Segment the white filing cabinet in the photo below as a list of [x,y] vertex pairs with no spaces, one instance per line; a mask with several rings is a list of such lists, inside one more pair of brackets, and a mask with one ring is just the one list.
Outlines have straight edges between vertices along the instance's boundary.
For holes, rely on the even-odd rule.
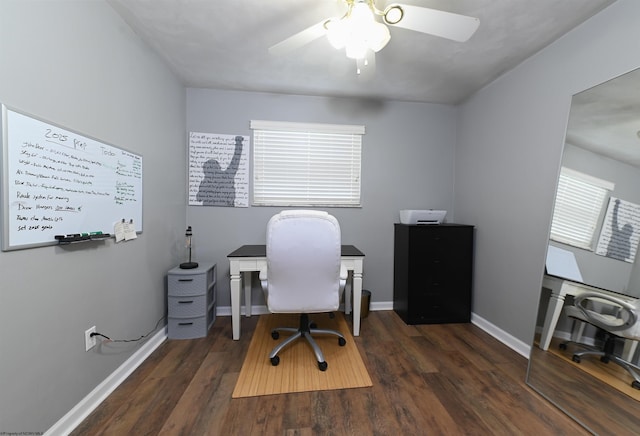
[[175,267],[168,272],[168,339],[189,339],[203,337],[207,335],[209,329],[215,320],[216,298],[216,265],[211,263],[200,263],[196,269],[182,269]]

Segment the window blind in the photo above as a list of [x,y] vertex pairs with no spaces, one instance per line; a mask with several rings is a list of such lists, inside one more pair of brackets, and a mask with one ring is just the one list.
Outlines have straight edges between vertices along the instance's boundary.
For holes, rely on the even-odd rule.
[[253,204],[259,206],[315,206],[360,207],[361,145],[364,126],[259,121],[252,121],[254,151],[253,156]]
[[552,240],[588,250],[593,250],[594,234],[601,216],[604,204],[609,194],[615,187],[613,183],[563,167],[560,174],[553,216],[550,236]]

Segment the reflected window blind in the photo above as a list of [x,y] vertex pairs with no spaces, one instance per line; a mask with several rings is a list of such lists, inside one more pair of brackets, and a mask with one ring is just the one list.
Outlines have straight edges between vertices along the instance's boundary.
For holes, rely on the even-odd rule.
[[555,203],[550,236],[552,240],[585,249],[592,250],[595,231],[601,216],[605,202],[615,185],[611,182],[607,181],[563,167],[560,174]]
[[361,157],[361,144],[365,126],[258,121],[253,120],[250,125],[253,130],[253,206],[313,206],[360,207]]

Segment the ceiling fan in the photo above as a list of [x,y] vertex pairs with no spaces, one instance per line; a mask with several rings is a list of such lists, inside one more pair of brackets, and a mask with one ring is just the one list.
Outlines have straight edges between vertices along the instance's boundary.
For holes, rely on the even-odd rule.
[[368,58],[372,58],[372,54],[382,49],[390,41],[390,33],[387,26],[399,27],[464,43],[470,38],[479,26],[479,19],[449,12],[423,7],[393,3],[380,10],[375,5],[375,0],[343,0],[347,7],[346,13],[340,17],[328,18],[291,36],[269,48],[269,52],[276,55],[286,54],[323,36],[327,36],[330,43],[337,49],[345,48],[346,56],[359,62]]

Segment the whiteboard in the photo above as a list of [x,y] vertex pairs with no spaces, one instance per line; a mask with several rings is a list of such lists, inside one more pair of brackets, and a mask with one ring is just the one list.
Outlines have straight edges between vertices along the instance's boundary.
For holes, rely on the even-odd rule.
[[3,144],[2,165],[2,251],[56,244],[55,235],[99,232],[113,234],[114,224],[120,220],[133,221],[137,232],[142,232],[142,157],[136,154],[14,110],[2,105],[2,126],[1,135]]

